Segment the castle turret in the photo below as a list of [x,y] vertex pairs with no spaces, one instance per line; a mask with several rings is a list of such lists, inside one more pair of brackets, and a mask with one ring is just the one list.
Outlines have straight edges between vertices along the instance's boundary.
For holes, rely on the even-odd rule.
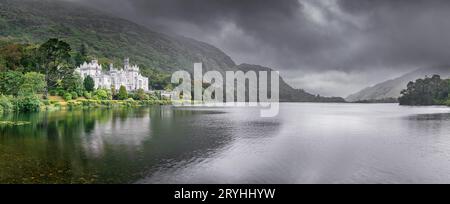
[[124,69],[127,70],[130,66],[130,62],[129,58],[125,58],[124,63]]

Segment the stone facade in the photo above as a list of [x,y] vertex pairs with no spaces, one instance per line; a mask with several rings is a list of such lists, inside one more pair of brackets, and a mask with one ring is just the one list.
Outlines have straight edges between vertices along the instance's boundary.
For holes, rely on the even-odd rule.
[[143,77],[140,73],[140,68],[135,65],[130,65],[128,57],[124,62],[124,67],[121,69],[117,69],[111,64],[108,71],[103,71],[101,65],[99,65],[97,60],[93,60],[89,63],[86,62],[77,68],[76,72],[80,74],[83,79],[88,76],[93,77],[95,84],[95,88],[105,88],[109,89],[113,86],[118,90],[121,86],[125,86],[128,91],[134,91],[142,88],[145,92],[149,91],[149,80],[147,77]]

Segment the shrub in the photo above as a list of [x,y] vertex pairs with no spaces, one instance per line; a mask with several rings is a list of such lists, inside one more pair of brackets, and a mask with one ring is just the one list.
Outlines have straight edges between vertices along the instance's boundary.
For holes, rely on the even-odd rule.
[[67,104],[69,108],[75,108],[80,107],[84,104],[82,102],[74,101],[69,101]]
[[138,95],[134,93],[128,93],[128,98],[131,98],[135,100],[140,100]]
[[94,81],[92,78],[93,77],[88,76],[84,79],[83,83],[85,90],[90,92],[94,91],[95,82]]
[[71,91],[72,99],[77,99],[79,97],[77,92],[72,92]]
[[86,91],[84,91],[83,96],[87,99],[91,99],[92,98],[92,94],[90,92]]
[[155,94],[150,94],[148,100],[156,100],[154,101],[159,100],[159,97]]
[[42,100],[42,103],[47,106],[50,105],[51,105],[51,101],[49,100]]
[[58,95],[58,92],[56,90],[52,90],[50,91],[49,92],[50,96],[54,96]]
[[58,90],[57,93],[58,91],[58,96],[64,97],[62,96],[64,96],[66,92],[63,90]]
[[72,94],[68,93],[65,93],[63,97],[64,100],[67,101],[72,100]]
[[23,78],[24,82],[21,87],[21,89],[31,89],[30,91],[33,93],[42,93],[45,89],[45,84],[46,86],[45,79],[45,75],[35,72],[29,72],[25,74]]
[[119,100],[124,100],[128,99],[128,94],[125,86],[121,86],[119,90],[118,97]]
[[16,101],[17,105],[17,109],[22,112],[34,112],[39,110],[40,109],[40,105],[41,103],[39,99],[36,95],[27,95],[25,96],[20,96]]
[[136,94],[136,95],[139,101],[140,100],[148,100],[149,98],[149,97],[145,92],[143,89],[138,89],[138,90]]
[[2,95],[0,95],[0,107],[2,108],[3,112],[9,112],[14,110],[13,99],[13,98]]
[[96,96],[98,100],[106,100],[110,99],[108,95],[108,92],[106,90],[100,89],[96,91],[94,95]]

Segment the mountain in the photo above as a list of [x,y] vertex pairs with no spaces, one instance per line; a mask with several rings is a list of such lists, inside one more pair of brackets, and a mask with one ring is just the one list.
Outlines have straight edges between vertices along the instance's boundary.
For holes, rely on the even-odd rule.
[[[301,89],[295,89],[290,86],[280,77],[279,83],[280,97],[279,95],[280,102],[345,102],[344,98],[336,97],[324,97],[313,95]],[[275,70],[270,68],[257,65],[241,64],[236,68],[245,72],[252,71],[258,72],[261,71],[265,71],[270,72]],[[270,79],[268,85],[270,88]]]
[[[146,27],[102,12],[73,2],[49,0],[0,0],[0,40],[10,41],[20,43],[42,43],[51,38],[59,38],[69,43],[73,49],[79,49],[83,44],[88,46],[88,55],[96,57],[100,57],[99,62],[114,62],[120,66],[124,57],[131,57],[132,62],[136,63],[141,67],[141,71],[144,76],[150,76],[151,70],[158,70],[168,73],[179,70],[193,71],[193,63],[202,62],[205,71],[214,70],[222,72],[229,70],[235,71],[241,69],[260,68],[255,66],[242,65],[238,66],[229,56],[219,49],[209,44],[181,36],[165,34],[153,31]],[[295,90],[283,81],[281,94],[284,101],[328,101],[342,101],[342,98],[327,98],[317,97],[302,90]]]
[[414,81],[419,78],[423,78],[426,76],[431,76],[435,74],[439,75],[443,78],[450,78],[450,66],[436,66],[438,67],[425,68],[419,69],[394,79],[383,82],[371,87],[366,88],[358,92],[347,97],[346,100],[351,102],[360,101],[381,100],[400,97],[400,92],[407,87],[406,86],[410,81]]

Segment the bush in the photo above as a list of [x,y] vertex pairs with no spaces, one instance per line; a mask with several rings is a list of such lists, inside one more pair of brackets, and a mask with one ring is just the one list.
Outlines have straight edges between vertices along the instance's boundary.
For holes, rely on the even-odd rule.
[[119,90],[118,97],[119,100],[124,100],[128,99],[128,94],[125,86],[121,86]]
[[96,91],[95,92],[94,94],[98,100],[108,100],[108,94],[105,90],[101,89],[100,89]]
[[64,96],[66,92],[63,90],[58,90],[57,93],[58,91],[58,96],[64,97],[62,96]]
[[67,101],[72,100],[72,94],[68,93],[65,93],[63,97],[64,100]]
[[17,106],[17,109],[22,112],[34,112],[39,110],[40,109],[40,105],[41,103],[39,99],[40,98],[35,95],[25,95],[27,96],[22,96],[18,98],[17,98],[16,102]]
[[83,93],[83,96],[87,99],[91,99],[92,98],[92,94],[90,92],[86,91]]
[[83,104],[82,102],[76,101],[70,101],[67,103],[68,107],[72,109],[73,108],[81,107]]
[[52,90],[50,91],[49,92],[50,96],[54,96],[58,95],[58,92],[56,90]]
[[84,79],[83,83],[85,90],[90,92],[94,91],[95,83],[93,79],[91,78],[93,77],[88,76]]
[[0,107],[2,108],[3,112],[9,112],[14,110],[13,99],[13,98],[2,95],[0,95]]
[[50,105],[51,105],[51,101],[49,100],[42,100],[42,103],[47,106]]
[[73,99],[75,100],[76,99],[79,97],[77,92],[71,92],[72,98]]
[[138,89],[137,93],[136,94],[136,98],[139,100],[148,100],[149,98],[149,97],[145,92],[143,89]]
[[157,101],[155,100],[160,100],[160,96],[159,98],[157,93],[152,93],[151,95],[150,93],[148,100],[152,100]]

